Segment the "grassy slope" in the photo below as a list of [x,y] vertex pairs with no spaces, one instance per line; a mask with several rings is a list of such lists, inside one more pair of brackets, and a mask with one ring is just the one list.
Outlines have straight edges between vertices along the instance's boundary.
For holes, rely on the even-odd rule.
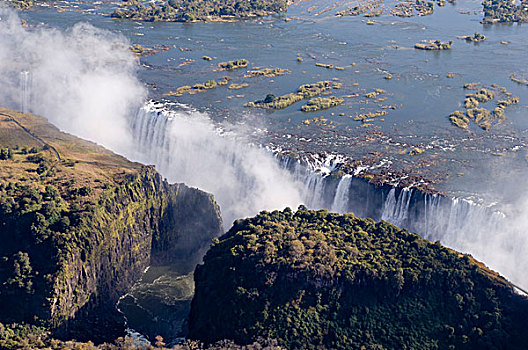
[[[61,158],[56,167],[57,171],[61,173],[60,177],[64,180],[75,178],[79,183],[103,182],[111,182],[125,174],[137,173],[141,169],[142,165],[138,163],[134,163],[121,156],[115,154],[96,144],[62,132],[44,118],[29,114],[25,114],[3,108],[0,108],[0,147],[5,146],[14,147],[18,145],[19,149],[25,146],[29,148],[37,146],[41,148],[47,144],[57,150]],[[26,161],[26,156],[16,152],[13,161],[3,162],[0,171],[0,178],[15,181],[32,181],[44,184],[50,182],[30,170],[36,169],[34,164]],[[52,150],[42,150],[43,155],[53,164],[59,160]],[[98,187],[95,187],[94,195],[98,193]],[[74,161],[75,166],[68,166]],[[31,133],[26,132],[23,127]]]

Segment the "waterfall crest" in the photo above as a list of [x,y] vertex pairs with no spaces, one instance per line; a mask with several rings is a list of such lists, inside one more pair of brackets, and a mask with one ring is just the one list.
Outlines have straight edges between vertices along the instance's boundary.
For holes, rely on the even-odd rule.
[[155,164],[159,171],[172,182],[183,182],[213,193],[220,204],[226,225],[239,218],[253,215],[264,209],[281,209],[287,206],[295,208],[302,203],[313,209],[326,208],[341,212],[350,211],[361,217],[370,217],[376,220],[385,219],[434,241],[438,240],[455,249],[468,252],[524,287],[528,286],[528,277],[522,267],[528,265],[528,223],[525,219],[528,203],[518,203],[518,212],[510,219],[490,208],[464,200],[426,194],[415,190],[373,185],[361,178],[335,176],[336,158],[306,164],[297,159],[283,158],[279,160],[263,149],[250,146],[230,136],[220,136],[207,116],[195,112],[162,110],[151,103],[141,108],[147,92],[136,76],[137,61],[130,53],[125,39],[85,24],[79,24],[65,32],[35,28],[31,30],[22,27],[16,14],[0,8],[0,41],[4,49],[0,51],[0,105],[40,114],[65,131],[99,143],[127,157],[149,164]]
[[[157,103],[149,103],[141,108],[131,122],[132,137],[135,144],[134,151],[129,154],[134,160],[156,165],[157,169],[172,182],[183,182],[214,194],[221,208],[225,224],[229,227],[235,219],[254,215],[263,210],[279,209],[288,206],[295,208],[303,202],[302,185],[293,179],[291,174],[279,166],[274,157],[265,150],[245,144],[232,137],[219,135],[213,124],[207,116],[196,112],[167,110]],[[317,193],[315,187],[313,193]]]

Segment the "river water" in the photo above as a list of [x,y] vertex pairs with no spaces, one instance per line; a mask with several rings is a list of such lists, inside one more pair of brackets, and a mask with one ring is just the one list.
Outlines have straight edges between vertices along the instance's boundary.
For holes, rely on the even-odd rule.
[[[80,21],[86,21],[98,27],[121,33],[132,43],[150,47],[159,44],[168,46],[169,50],[141,59],[140,79],[149,85],[150,97],[157,100],[183,103],[207,114],[213,121],[227,125],[245,125],[243,135],[250,136],[249,142],[298,151],[339,153],[358,159],[370,157],[373,164],[427,177],[436,183],[436,189],[460,196],[480,196],[490,201],[509,202],[518,191],[516,182],[508,179],[521,177],[525,170],[528,87],[510,81],[509,74],[528,75],[526,60],[528,27],[519,25],[482,26],[481,4],[477,1],[459,1],[456,5],[436,6],[433,16],[402,18],[386,14],[371,19],[375,25],[368,25],[365,17],[334,17],[337,11],[353,6],[355,2],[333,2],[313,0],[293,4],[284,16],[232,23],[156,23],[113,20],[108,15],[119,4],[111,2],[56,2],[21,14],[30,24],[43,23],[52,27],[67,28]],[[520,104],[506,109],[506,121],[485,132],[472,123],[469,131],[458,129],[449,123],[448,114],[461,108],[466,92],[462,87],[469,82],[480,82],[484,88],[496,83],[520,98]],[[300,112],[301,102],[281,111],[270,112],[242,106],[247,102],[263,99],[269,92],[279,96],[294,91],[303,84],[338,78],[343,86],[331,94],[345,99],[345,103],[331,110],[308,113]],[[292,72],[283,76],[245,78],[246,69],[231,71],[216,71],[217,63],[240,58],[249,59],[249,67],[279,67]],[[248,83],[248,87],[238,90],[222,87],[190,95],[167,97],[166,93],[184,85],[192,85],[228,75],[233,83]],[[436,52],[414,50],[413,45],[425,39],[453,40],[453,50]],[[352,118],[356,115],[380,110],[384,105],[388,113],[365,126]],[[483,33],[488,39],[479,44],[468,43],[455,37]],[[383,89],[385,101],[374,102],[362,97],[375,89]],[[426,153],[417,158],[407,154],[415,146],[426,149]],[[316,62],[345,68],[340,70],[317,67]],[[390,9],[395,4],[388,1],[384,5]],[[213,57],[212,61],[202,60],[205,55]],[[387,74],[394,76],[391,80],[383,79]],[[297,54],[304,60],[298,63]]]
[[[341,212],[352,210],[359,214],[389,220],[420,233],[431,240],[439,239],[450,247],[471,253],[525,288],[528,278],[519,266],[525,265],[528,240],[525,234],[526,192],[526,132],[528,128],[528,87],[509,80],[512,73],[527,78],[528,27],[518,25],[481,25],[481,6],[478,1],[464,1],[436,8],[432,16],[402,18],[386,15],[369,19],[362,17],[335,17],[335,13],[356,3],[313,0],[296,3],[282,16],[232,23],[153,23],[113,20],[108,16],[119,3],[83,1],[47,2],[19,15],[33,28],[49,27],[67,31],[80,21],[120,34],[132,44],[147,46],[166,45],[169,50],[139,59],[138,77],[148,88],[148,98],[158,101],[129,116],[134,144],[127,147],[111,144],[96,134],[86,136],[136,160],[154,164],[171,181],[181,181],[214,193],[221,206],[226,224],[239,217],[303,202],[314,208],[324,207]],[[333,181],[289,163],[285,166],[249,144],[303,153],[308,152],[362,160],[374,171],[401,171],[409,175],[420,175],[434,182],[437,189],[455,196],[481,200],[488,204],[494,203],[509,215],[507,226],[502,215],[464,200],[442,201],[436,196],[420,197],[416,191],[375,190],[348,177]],[[497,84],[521,99],[520,103],[505,110],[506,120],[485,132],[472,123],[469,130],[456,129],[448,120],[448,114],[460,108],[466,93],[463,84],[480,81],[482,88]],[[343,85],[331,94],[346,99],[342,105],[325,111],[305,113],[299,109],[306,102],[300,102],[284,110],[271,112],[244,107],[244,103],[262,99],[269,93],[280,95],[295,91],[300,85],[330,79]],[[272,77],[244,77],[247,70],[217,71],[217,63],[242,58],[249,60],[249,67],[269,67],[287,69],[289,74]],[[188,277],[173,285],[162,279],[149,282],[162,292],[161,301],[169,289],[178,291],[168,304],[185,313],[192,293],[187,287]],[[248,87],[233,91],[224,86],[191,95],[165,96],[179,87],[219,79],[227,75],[233,83],[247,83]],[[17,72],[16,81],[21,87],[20,110],[45,113],[54,109],[32,109],[31,86],[43,79],[34,70]],[[414,50],[413,45],[425,39],[454,41],[452,50],[436,52]],[[387,114],[363,126],[354,116],[386,109]],[[126,306],[135,314],[145,293],[140,284]],[[74,133],[104,120],[89,121],[80,128],[45,115],[66,130]],[[488,39],[480,44],[467,43],[456,36],[483,33]],[[363,95],[376,89],[386,90],[377,103]],[[171,332],[182,327],[180,320],[161,320]],[[321,161],[319,170],[331,171],[334,163]],[[99,72],[96,64],[89,69],[79,68],[80,74]],[[408,152],[415,147],[425,149],[423,154],[411,156]],[[318,67],[314,63],[333,64],[343,70]],[[352,190],[361,187],[366,195],[362,197]],[[107,66],[104,77],[112,76]],[[213,57],[212,61],[202,60],[203,56]],[[484,105],[493,109],[494,102]]]

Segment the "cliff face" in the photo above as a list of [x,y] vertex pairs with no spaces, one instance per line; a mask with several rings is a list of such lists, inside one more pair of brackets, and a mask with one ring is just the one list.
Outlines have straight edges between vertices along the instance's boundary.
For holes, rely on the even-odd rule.
[[281,212],[262,212],[256,217],[235,222],[231,230],[214,244],[195,271],[195,296],[192,302],[188,337],[208,342],[226,338],[247,344],[258,337],[277,339],[280,344],[290,349],[525,349],[528,338],[528,300],[514,293],[513,286],[500,276],[472,258],[426,240],[383,221],[378,223],[370,219],[360,219],[351,214],[339,215],[322,210],[310,211],[301,206],[296,213],[288,208]]
[[218,208],[211,195],[181,184],[170,185],[152,168],[128,161],[96,145],[60,132],[41,118],[0,109],[0,147],[2,156],[0,162],[0,240],[5,243],[0,246],[0,321],[40,323],[51,327],[58,335],[98,341],[116,338],[123,326],[114,306],[117,301],[139,278],[147,266],[152,264],[195,263],[201,258],[200,254],[212,238],[220,234],[222,225]]

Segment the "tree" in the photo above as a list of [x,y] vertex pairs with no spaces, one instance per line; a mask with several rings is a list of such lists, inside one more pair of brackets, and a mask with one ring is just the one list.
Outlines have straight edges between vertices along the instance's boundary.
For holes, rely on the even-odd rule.
[[27,253],[19,251],[12,258],[13,261],[11,278],[8,279],[7,284],[15,285],[19,288],[24,289],[28,292],[32,292],[32,269],[29,257]]

